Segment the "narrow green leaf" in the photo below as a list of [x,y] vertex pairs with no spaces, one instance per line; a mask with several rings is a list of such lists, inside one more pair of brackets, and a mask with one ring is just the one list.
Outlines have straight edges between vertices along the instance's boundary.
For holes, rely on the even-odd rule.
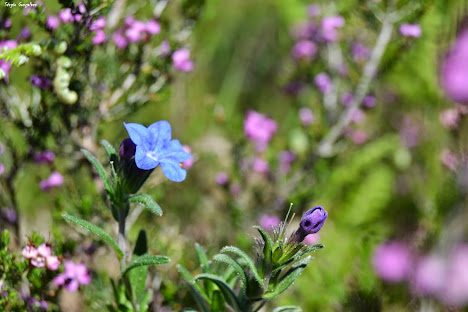
[[217,290],[213,292],[211,307],[211,311],[226,311],[226,303],[223,295],[221,291]]
[[227,255],[223,254],[218,254],[213,257],[215,261],[224,263],[232,267],[236,272],[241,279],[242,283],[241,287],[244,291],[247,285],[247,278],[246,274],[241,266],[233,259]]
[[105,150],[110,159],[113,160],[111,159],[115,156],[116,158],[117,154],[115,148],[106,140],[101,140],[100,142],[103,147]]
[[286,261],[279,266],[272,270],[272,273],[274,273],[280,270],[281,270],[287,266],[291,263],[299,259],[305,255],[309,253],[314,252],[324,247],[324,245],[320,244],[314,244],[316,245],[308,246],[304,248],[298,252],[287,261]]
[[217,285],[223,294],[226,300],[228,300],[233,309],[236,311],[242,312],[242,310],[240,306],[240,304],[235,293],[224,280],[217,276],[212,274],[203,274],[205,273],[198,275],[193,278],[196,280],[207,280],[212,282]]
[[209,261],[205,252],[199,243],[195,243],[195,247],[199,261],[201,265],[202,271],[204,273],[212,273],[211,267],[210,266]]
[[124,276],[127,272],[128,272],[133,269],[141,266],[156,265],[165,264],[170,262],[170,258],[166,257],[167,256],[151,255],[144,255],[140,257],[139,257],[131,262],[125,269],[123,273]]
[[294,306],[281,306],[283,307],[278,307],[273,310],[273,312],[302,312],[302,309],[300,307]]
[[268,258],[268,261],[271,261],[272,252],[272,248],[273,244],[271,238],[267,232],[262,228],[259,226],[254,226],[259,232],[264,242],[264,255],[267,260]]
[[147,312],[149,307],[150,302],[152,298],[153,292],[152,290],[148,290],[138,303],[139,305],[139,312]]
[[99,237],[113,248],[116,254],[119,259],[122,259],[124,254],[117,244],[112,238],[109,234],[108,234],[102,229],[86,221],[67,214],[63,214],[62,217],[67,221],[75,224],[85,229]]
[[246,263],[249,267],[254,277],[263,288],[264,284],[263,280],[260,276],[254,263],[250,257],[244,252],[238,248],[234,246],[227,246],[223,248],[222,248],[220,252],[223,253],[230,252],[235,254],[242,258]]
[[[210,312],[210,311],[202,296],[202,294],[193,286],[197,284],[189,284],[189,288],[195,300],[199,306],[202,311],[203,312]],[[207,301],[211,306],[211,301]]]
[[140,194],[129,197],[129,201],[131,203],[138,203],[142,204],[150,211],[155,214],[159,216],[162,216],[163,212],[159,205],[158,205],[150,195],[146,194]]
[[[201,295],[206,301],[210,303],[210,299],[203,289],[197,284],[196,284],[194,279],[191,274],[186,268],[181,265],[177,265],[177,268],[179,272],[183,277],[194,289],[193,291],[197,291],[197,293]],[[194,296],[195,298],[195,293]]]
[[261,298],[268,299],[272,299],[276,297],[290,287],[291,285],[302,272],[313,257],[309,256],[293,264],[290,270],[283,276],[278,284],[273,291],[267,293]]
[[82,152],[88,160],[93,166],[95,168],[101,179],[103,181],[104,187],[108,194],[112,194],[112,188],[110,184],[108,176],[106,172],[106,171],[102,165],[91,153],[84,149],[81,149]]

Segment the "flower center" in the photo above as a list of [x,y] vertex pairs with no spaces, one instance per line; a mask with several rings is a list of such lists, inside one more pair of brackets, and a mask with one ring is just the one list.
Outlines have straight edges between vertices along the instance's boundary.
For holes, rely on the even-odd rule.
[[158,156],[155,151],[148,151],[146,154],[146,156],[154,160],[155,161],[159,161]]

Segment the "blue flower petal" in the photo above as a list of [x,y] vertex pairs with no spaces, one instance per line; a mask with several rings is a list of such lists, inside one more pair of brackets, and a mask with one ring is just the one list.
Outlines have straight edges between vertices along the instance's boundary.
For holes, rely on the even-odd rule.
[[159,164],[159,161],[156,160],[148,156],[146,151],[145,150],[142,146],[137,145],[135,156],[135,160],[136,166],[140,169],[144,170],[148,170],[156,168]]
[[139,124],[133,123],[128,123],[128,124],[124,122],[124,125],[129,135],[131,140],[138,146],[139,145],[143,146],[147,150],[151,148],[151,144],[152,140],[151,134],[146,127],[143,126]]
[[185,161],[193,157],[194,156],[190,154],[186,152],[185,152],[181,144],[178,140],[173,140],[171,141],[166,143],[161,151],[160,159],[160,162],[168,162],[166,161],[180,163]]
[[154,123],[148,127],[148,129],[153,139],[153,143],[155,143],[152,148],[156,148],[157,149],[161,148],[164,144],[165,143],[171,140],[171,127],[169,123],[169,122],[162,120],[164,121],[159,121]]
[[180,163],[170,162],[165,162],[160,164],[163,172],[166,177],[172,181],[176,182],[180,182],[184,181],[187,175],[187,171],[186,170],[181,168]]

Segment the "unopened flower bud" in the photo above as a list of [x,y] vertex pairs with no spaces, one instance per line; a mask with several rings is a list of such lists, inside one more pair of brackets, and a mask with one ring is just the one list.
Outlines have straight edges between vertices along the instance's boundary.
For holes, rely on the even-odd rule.
[[299,227],[293,235],[293,240],[296,242],[302,242],[307,235],[317,233],[321,229],[325,222],[328,215],[327,210],[326,212],[322,206],[316,206],[305,213],[302,218]]
[[125,190],[128,194],[136,193],[147,179],[153,170],[154,169],[148,170],[139,169],[136,165],[134,157],[136,150],[136,146],[130,138],[125,138],[122,142],[119,149],[120,163],[121,173],[124,178],[123,186]]

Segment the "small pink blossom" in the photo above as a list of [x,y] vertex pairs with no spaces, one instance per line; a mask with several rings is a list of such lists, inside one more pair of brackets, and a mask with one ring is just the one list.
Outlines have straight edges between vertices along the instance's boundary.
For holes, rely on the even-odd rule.
[[57,29],[60,24],[60,21],[57,17],[53,15],[50,16],[49,15],[46,21],[46,27],[53,30]]
[[440,292],[444,287],[446,283],[447,267],[446,261],[442,258],[437,256],[426,256],[419,260],[416,264],[415,272],[412,279],[413,288],[419,293],[425,295],[434,295]]
[[359,108],[355,108],[350,111],[351,117],[351,121],[357,124],[360,124],[364,122],[366,118],[366,116],[364,112],[360,109]]
[[360,130],[357,130],[352,132],[351,137],[352,140],[356,145],[360,145],[366,142],[368,138],[366,133],[364,131]]
[[345,22],[343,17],[341,16],[327,16],[329,17],[324,17],[321,24],[321,30],[322,38],[326,41],[328,41],[333,42],[338,40],[338,33],[337,29],[343,27]]
[[176,69],[182,72],[189,72],[193,70],[194,68],[194,64],[190,58],[190,50],[185,48],[183,48],[175,51],[172,56],[173,64]]
[[440,297],[446,304],[460,307],[468,304],[468,269],[467,265],[468,261],[468,245],[459,245],[452,254],[449,261],[448,266],[447,279],[446,277],[445,289],[441,292]]
[[378,276],[384,280],[395,283],[402,281],[408,277],[411,270],[412,260],[412,256],[408,247],[404,243],[393,241],[380,245],[374,253],[373,262],[373,266]]
[[331,91],[333,87],[330,77],[325,73],[320,73],[315,76],[314,81],[315,84],[319,89],[322,93],[327,93]]
[[112,39],[116,46],[120,49],[124,49],[127,47],[128,43],[128,42],[125,36],[119,31],[118,31],[113,34]]
[[61,22],[64,23],[72,22],[74,21],[74,17],[72,13],[71,8],[66,8],[66,9],[59,11],[58,16]]
[[55,155],[52,151],[48,150],[41,152],[36,154],[34,157],[34,161],[37,163],[50,163],[55,159]]
[[146,23],[145,28],[146,32],[152,35],[159,34],[161,30],[161,26],[160,25],[157,21],[153,20],[151,20]]
[[317,47],[315,43],[309,40],[301,40],[294,45],[291,53],[293,57],[297,60],[305,59],[306,60],[312,60],[315,55],[317,51]]
[[4,174],[5,170],[4,164],[2,163],[0,163],[0,176],[2,176]]
[[456,109],[446,109],[440,113],[439,118],[440,123],[447,129],[453,129],[457,127],[460,116],[459,111]]
[[229,176],[224,172],[220,172],[216,175],[215,180],[218,185],[226,185],[229,181]]
[[308,126],[312,124],[314,120],[314,116],[312,111],[310,108],[304,107],[299,110],[299,115],[301,122],[303,126]]
[[261,216],[260,221],[260,226],[265,229],[269,231],[273,229],[272,228],[277,226],[279,225],[281,221],[280,218],[274,215],[265,214]]
[[106,21],[105,17],[99,17],[99,18],[92,22],[92,23],[89,28],[91,31],[95,31],[103,29],[106,25]]
[[461,103],[468,103],[468,58],[466,57],[468,54],[468,28],[464,28],[458,35],[454,44],[446,55],[441,70],[441,85],[448,97],[453,101]]
[[311,234],[307,235],[303,241],[304,244],[309,245],[313,245],[319,243],[320,239],[320,234],[318,233],[314,233],[316,234]]
[[455,172],[457,168],[459,162],[457,157],[454,153],[447,149],[444,149],[441,154],[441,160],[442,164],[451,170]]
[[422,33],[421,28],[418,24],[405,24],[407,23],[400,25],[400,33],[402,36],[418,38],[420,37]]
[[49,178],[40,182],[40,186],[41,190],[46,191],[52,188],[53,187],[59,186],[63,184],[64,180],[63,176],[59,173],[57,172],[53,172],[49,177]]
[[264,115],[259,113],[255,111],[248,111],[248,112],[244,121],[244,132],[247,138],[251,141],[255,143],[257,151],[263,151],[277,130],[277,123],[273,120]]
[[169,41],[165,40],[160,44],[159,49],[159,56],[164,57],[168,56],[170,54],[171,50],[170,44]]
[[60,265],[60,261],[57,256],[50,256],[46,258],[47,268],[52,271],[56,271],[59,267]]
[[45,245],[47,244],[41,244],[37,249],[38,255],[43,257],[45,258],[50,256],[51,254],[51,250],[50,246]]
[[94,32],[94,36],[92,40],[92,42],[94,45],[98,45],[102,43],[106,40],[106,36],[105,32],[101,30],[98,30]]
[[71,292],[75,292],[79,288],[80,284],[85,285],[90,284],[91,278],[84,264],[76,264],[68,260],[65,264],[65,271],[54,279],[54,284],[58,286],[62,286],[66,289]]
[[252,169],[256,172],[261,173],[265,173],[269,172],[269,165],[267,161],[259,157],[256,157],[253,162],[252,167]]
[[37,257],[38,253],[35,247],[30,245],[27,245],[27,246],[23,248],[22,253],[23,257],[27,259],[31,259]]
[[[183,168],[188,169],[190,169],[193,165],[195,161],[195,157],[191,157],[191,158],[183,162],[182,163]],[[192,150],[190,146],[186,145],[183,145],[182,147],[185,152],[190,154]]]

